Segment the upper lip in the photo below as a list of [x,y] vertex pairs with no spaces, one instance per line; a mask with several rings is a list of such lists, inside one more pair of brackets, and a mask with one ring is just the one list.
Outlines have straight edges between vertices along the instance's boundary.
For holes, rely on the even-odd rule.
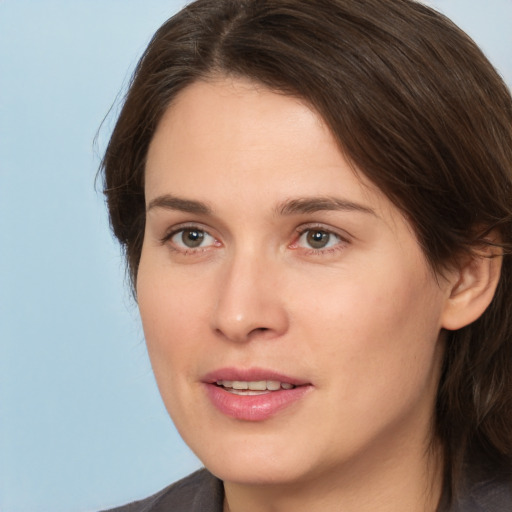
[[246,368],[226,367],[214,370],[203,376],[202,381],[209,384],[224,380],[229,381],[238,381],[249,382],[269,380],[289,383],[295,386],[310,384],[307,380],[287,375],[270,369],[258,368]]

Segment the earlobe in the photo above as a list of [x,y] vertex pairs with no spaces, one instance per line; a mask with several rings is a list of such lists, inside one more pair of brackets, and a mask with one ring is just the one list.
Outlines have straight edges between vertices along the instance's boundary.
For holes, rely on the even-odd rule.
[[448,330],[456,330],[466,326],[479,318],[484,312],[492,301],[500,278],[502,258],[501,250],[493,246],[488,246],[481,250],[476,252],[468,258],[458,271],[454,272],[454,276],[443,314],[442,321],[442,327]]

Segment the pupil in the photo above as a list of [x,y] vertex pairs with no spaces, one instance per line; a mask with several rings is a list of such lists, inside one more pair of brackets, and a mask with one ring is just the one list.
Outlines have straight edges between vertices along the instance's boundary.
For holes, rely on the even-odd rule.
[[193,248],[198,247],[202,242],[204,238],[204,233],[201,231],[191,229],[193,230],[187,230],[183,231],[182,238],[183,243],[188,247]]
[[312,247],[316,249],[322,248],[326,246],[329,240],[329,234],[325,232],[321,231],[310,231],[307,236],[308,244]]

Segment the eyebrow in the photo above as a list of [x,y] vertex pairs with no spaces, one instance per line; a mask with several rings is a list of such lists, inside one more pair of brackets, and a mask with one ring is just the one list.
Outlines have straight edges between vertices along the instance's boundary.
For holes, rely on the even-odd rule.
[[161,208],[171,210],[175,210],[195,214],[210,215],[213,211],[206,203],[194,200],[181,198],[168,194],[159,196],[152,200],[147,207],[146,211],[148,212],[155,208]]
[[[327,196],[312,197],[289,199],[281,203],[274,209],[278,215],[287,216],[299,214],[308,214],[323,211],[356,211],[376,216],[375,211],[369,207],[350,201],[339,198]],[[207,204],[203,202],[190,199],[181,198],[168,194],[157,197],[150,202],[146,210],[148,212],[155,208],[160,208],[185,212],[195,214],[208,215],[212,215],[212,208]]]
[[375,212],[372,208],[351,201],[329,196],[324,197],[313,197],[290,199],[285,201],[277,206],[276,211],[279,215],[287,216],[288,215],[313,213],[321,211],[356,211],[377,216]]

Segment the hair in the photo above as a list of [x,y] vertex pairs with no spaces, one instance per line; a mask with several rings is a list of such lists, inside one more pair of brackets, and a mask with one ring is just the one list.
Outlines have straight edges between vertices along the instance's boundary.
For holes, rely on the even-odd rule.
[[248,78],[283,94],[300,97],[316,109],[333,133],[343,154],[393,202],[409,220],[431,268],[440,273],[464,254],[473,254],[484,246],[495,245],[503,257],[500,281],[492,303],[478,320],[460,330],[447,332],[445,352],[435,411],[435,436],[442,444],[445,456],[445,482],[452,496],[460,482],[463,464],[470,453],[480,453],[487,462],[510,469],[512,462],[512,136],[512,100],[506,85],[475,43],[449,20],[432,9],[411,0],[197,0],[167,21],[156,33],[137,66],[102,163],[111,226],[125,253],[134,290],[145,229],[144,170],[148,147],[164,112],[182,90],[195,81],[227,76]]

